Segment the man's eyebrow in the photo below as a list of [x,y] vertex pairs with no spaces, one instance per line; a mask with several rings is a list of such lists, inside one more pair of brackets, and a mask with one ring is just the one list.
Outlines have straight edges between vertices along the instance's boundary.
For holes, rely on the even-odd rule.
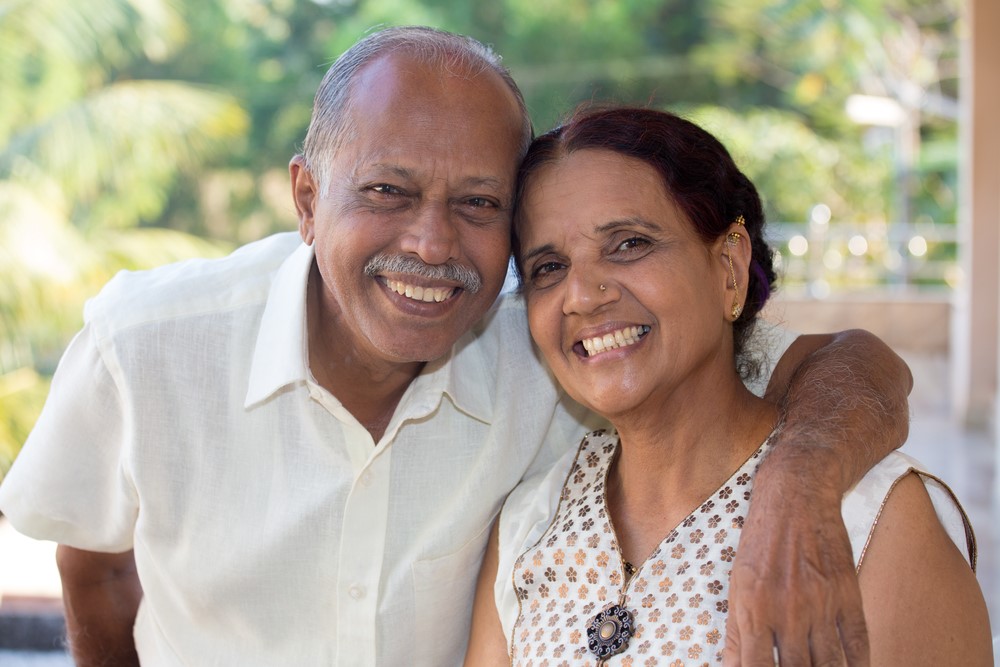
[[[405,179],[412,179],[416,177],[413,169],[392,163],[375,163],[369,166],[369,171],[380,172],[387,172]],[[469,187],[486,187],[499,190],[505,187],[504,181],[498,178],[490,176],[470,176],[461,181],[462,185]]]
[[395,175],[401,178],[408,179],[413,179],[413,171],[410,169],[396,164],[386,163],[377,163],[370,166],[370,170],[377,172],[387,172]]
[[463,181],[463,184],[467,186],[492,188],[498,190],[503,189],[505,186],[503,181],[494,177],[484,176],[482,177],[469,177]]

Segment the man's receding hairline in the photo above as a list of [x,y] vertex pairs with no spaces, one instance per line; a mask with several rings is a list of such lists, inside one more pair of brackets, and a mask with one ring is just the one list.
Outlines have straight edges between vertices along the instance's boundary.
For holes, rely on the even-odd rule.
[[[348,80],[346,100],[343,110],[345,127],[349,122],[355,102],[356,87],[370,69],[387,61],[396,61],[409,59],[415,64],[432,73],[438,74],[441,78],[452,78],[469,81],[485,76],[491,85],[496,87],[512,106],[509,110],[509,117],[513,122],[513,127],[516,133],[520,133],[521,115],[517,97],[499,73],[479,60],[470,59],[466,54],[458,52],[454,53],[464,58],[448,58],[447,54],[440,54],[440,57],[410,58],[411,53],[400,51],[390,51],[375,55],[359,67]],[[394,74],[401,71],[399,64],[394,64]]]
[[518,156],[524,156],[533,134],[530,118],[521,92],[497,53],[489,46],[469,37],[422,26],[410,26],[388,29],[366,36],[341,55],[328,70],[316,92],[313,111],[303,150],[306,166],[317,177],[322,192],[328,184],[329,155],[354,136],[356,130],[349,112],[359,77],[372,65],[390,57],[408,58],[425,66],[437,68],[449,75],[469,79],[481,76],[483,72],[493,72],[514,103],[514,121],[515,141],[519,141]]

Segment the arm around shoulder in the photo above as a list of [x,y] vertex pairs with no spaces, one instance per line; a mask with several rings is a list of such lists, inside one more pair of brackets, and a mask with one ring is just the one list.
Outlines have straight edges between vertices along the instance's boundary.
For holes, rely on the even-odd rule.
[[888,346],[867,331],[854,330],[833,334],[801,336],[788,348],[774,371],[765,397],[781,405],[781,426],[772,438],[772,450],[759,469],[731,580],[730,618],[727,627],[727,659],[731,665],[769,660],[774,645],[791,664],[813,660],[822,664],[845,653],[850,665],[867,665],[868,645],[862,606],[849,539],[840,513],[843,494],[875,464],[904,441],[909,430],[907,396],[913,383],[908,367]]
[[[908,396],[912,388],[912,376],[906,363],[880,339],[867,331],[855,329],[831,334],[803,335],[796,339],[779,361],[771,377],[765,397],[779,404],[782,414],[782,426],[773,452],[780,458],[793,458],[797,466],[816,461],[843,494],[879,461],[907,439],[909,421]],[[814,465],[809,470],[819,471]]]

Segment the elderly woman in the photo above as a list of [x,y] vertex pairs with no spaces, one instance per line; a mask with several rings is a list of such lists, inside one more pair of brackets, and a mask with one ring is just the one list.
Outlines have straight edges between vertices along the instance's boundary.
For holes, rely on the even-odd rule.
[[[568,395],[608,419],[615,429],[589,433],[561,465],[545,477],[526,481],[510,495],[499,520],[482,570],[467,664],[677,665],[722,662],[728,611],[729,574],[752,493],[756,469],[778,424],[776,407],[752,394],[743,383],[757,370],[747,341],[775,280],[771,251],[763,238],[764,216],[757,191],[714,137],[690,122],[667,113],[635,108],[586,111],[533,142],[520,174],[515,251],[534,341]],[[950,491],[907,456],[893,452],[844,497],[843,515],[852,540],[874,665],[991,665],[989,626],[985,605],[974,575],[975,547],[969,524]]]

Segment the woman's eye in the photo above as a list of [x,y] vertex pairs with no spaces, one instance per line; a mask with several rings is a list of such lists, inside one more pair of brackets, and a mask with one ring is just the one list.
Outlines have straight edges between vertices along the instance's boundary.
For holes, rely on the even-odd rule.
[[536,267],[533,275],[544,275],[552,272],[561,268],[559,264],[555,262],[546,262]]
[[564,267],[561,263],[553,261],[549,261],[540,264],[534,267],[531,272],[530,277],[533,282],[537,284],[546,284],[553,281],[555,276]]
[[617,251],[624,251],[624,252],[646,248],[649,244],[649,241],[640,237],[632,237],[620,243],[617,247]]

